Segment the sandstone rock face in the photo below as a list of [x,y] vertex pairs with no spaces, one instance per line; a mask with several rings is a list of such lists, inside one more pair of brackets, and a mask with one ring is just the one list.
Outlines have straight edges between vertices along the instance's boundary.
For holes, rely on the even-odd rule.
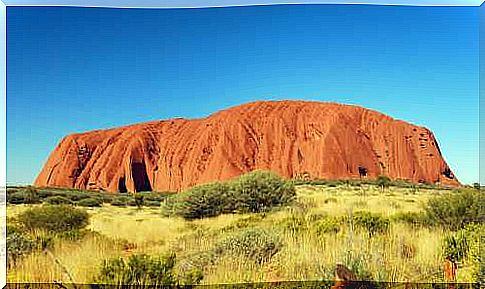
[[33,185],[45,187],[62,187],[103,190],[111,192],[162,191],[179,191],[198,184],[219,180],[227,180],[256,169],[270,170],[288,178],[333,179],[344,179],[364,177],[375,178],[379,175],[386,175],[393,179],[404,179],[416,182],[427,182],[455,186],[460,184],[442,157],[436,139],[428,129],[410,124],[361,107],[331,103],[295,101],[280,101],[276,102],[255,102],[224,110],[202,119],[170,119],[111,129],[94,131],[66,136],[54,150]]

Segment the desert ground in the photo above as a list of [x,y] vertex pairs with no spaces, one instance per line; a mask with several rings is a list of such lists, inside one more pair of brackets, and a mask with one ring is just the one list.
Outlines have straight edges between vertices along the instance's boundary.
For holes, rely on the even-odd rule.
[[[450,235],[457,240],[462,231],[474,231],[473,224],[461,230],[453,230],[426,222],[425,210],[429,200],[457,191],[446,189],[415,186],[403,187],[391,185],[328,183],[296,183],[296,197],[291,203],[258,213],[221,214],[211,217],[188,219],[164,213],[164,199],[159,206],[113,205],[107,202],[94,206],[78,207],[89,214],[89,224],[78,233],[69,236],[53,235],[41,229],[32,230],[26,233],[31,240],[44,240],[45,246],[41,249],[33,249],[9,262],[7,282],[38,282],[93,283],[100,282],[99,275],[108,260],[127,260],[132,256],[176,256],[173,274],[186,283],[206,284],[296,280],[331,280],[335,278],[334,268],[337,263],[343,264],[352,270],[360,280],[399,282],[444,282],[443,264],[450,249]],[[458,254],[456,282],[475,282],[477,267],[477,256],[473,254],[472,241],[468,240],[467,254]],[[7,213],[9,226],[19,227],[17,217],[32,208],[50,205],[44,204],[8,204]],[[470,188],[461,190],[475,191]]]

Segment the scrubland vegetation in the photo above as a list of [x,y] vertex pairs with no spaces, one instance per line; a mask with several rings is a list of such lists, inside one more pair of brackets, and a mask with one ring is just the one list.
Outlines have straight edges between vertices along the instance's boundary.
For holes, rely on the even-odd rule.
[[68,283],[153,284],[161,285],[300,280],[333,280],[335,263],[342,263],[350,269],[362,280],[401,282],[443,282],[443,262],[448,255],[458,263],[457,282],[477,282],[481,271],[480,238],[484,231],[484,203],[479,190],[472,188],[447,190],[427,185],[421,186],[382,179],[378,182],[336,181],[287,181],[267,172],[253,172],[230,182],[208,184],[195,187],[177,195],[169,193],[138,193],[134,195],[112,195],[94,192],[52,189],[10,188],[8,192],[8,282],[51,282],[55,280]]

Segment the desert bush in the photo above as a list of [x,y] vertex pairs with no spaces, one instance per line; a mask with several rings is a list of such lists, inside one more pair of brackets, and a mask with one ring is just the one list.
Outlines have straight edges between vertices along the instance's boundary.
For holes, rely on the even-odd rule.
[[447,235],[444,237],[443,244],[444,256],[449,257],[459,262],[461,262],[468,254],[469,249],[467,240],[466,236],[463,231],[459,231],[459,232],[452,234]]
[[7,202],[11,204],[20,204],[24,203],[25,197],[25,193],[22,191],[14,191],[16,192],[8,193],[7,194]]
[[304,208],[296,207],[292,207],[289,211],[289,215],[282,219],[277,222],[277,226],[281,227],[287,230],[294,232],[299,232],[304,230],[308,230],[315,226],[317,222],[326,218],[327,218],[327,215],[323,213],[310,213]]
[[215,264],[217,257],[213,252],[209,250],[210,251],[202,251],[193,253],[182,259],[178,268],[178,278],[183,285],[189,285],[198,284],[203,279],[204,275],[203,276],[204,269],[211,265]]
[[85,211],[66,205],[47,205],[31,208],[18,215],[17,220],[28,230],[34,230],[38,229],[53,232],[61,232],[71,230],[81,229],[87,226],[89,221],[89,215]]
[[134,198],[126,196],[116,196],[118,197],[114,197],[111,201],[111,205],[114,206],[118,206],[122,207],[129,206],[135,203],[135,202]]
[[292,182],[286,181],[274,173],[263,171],[253,171],[239,177],[233,184],[234,196],[236,199],[236,210],[243,213],[250,212],[254,213],[258,212],[262,212],[274,207],[289,204],[296,197],[296,191]]
[[304,217],[304,214],[299,213],[301,214],[295,213],[297,214],[292,214],[278,221],[277,225],[287,230],[295,233],[307,228],[307,223]]
[[27,233],[23,233],[19,230],[11,230],[7,229],[6,245],[7,255],[7,266],[10,267],[15,265],[20,258],[28,254],[35,249],[35,242]]
[[480,237],[483,233],[485,227],[483,225],[475,224],[468,224],[463,228],[455,232],[452,232],[443,237],[443,255],[446,257],[450,257],[456,261],[461,262],[467,258],[472,263],[476,263],[478,268],[481,255],[479,253]]
[[72,204],[72,201],[69,199],[65,197],[61,196],[50,196],[46,198],[43,201],[46,203],[54,205],[65,204]]
[[243,256],[258,263],[262,263],[271,259],[282,247],[282,241],[278,236],[274,234],[261,229],[253,228],[249,228],[233,235],[228,236],[216,244],[214,251],[219,255],[225,254]]
[[92,196],[92,195],[84,191],[65,191],[66,197],[70,198],[71,200],[75,202],[79,201],[83,199],[91,198]]
[[56,191],[43,189],[39,189],[37,192],[39,198],[44,199],[48,197],[59,195],[63,196],[67,195],[62,191],[59,191],[59,194],[55,194],[58,192]]
[[257,213],[266,211],[270,208],[287,204],[292,201],[296,194],[293,182],[286,181],[271,172],[255,171],[241,176],[237,179],[231,182],[216,182],[193,187],[180,194],[168,198],[164,206],[164,214],[181,216],[186,219],[196,219],[215,216],[225,213]]
[[103,203],[103,199],[91,197],[89,198],[82,199],[77,202],[76,201],[76,205],[84,207],[98,207],[102,206]]
[[11,194],[15,193],[19,191],[19,188],[15,187],[7,187],[6,191],[7,195],[10,194]]
[[389,187],[392,183],[390,178],[386,176],[381,175],[377,177],[376,182],[375,180],[376,185],[380,187],[383,192],[384,190],[384,189]]
[[483,236],[485,236],[485,226],[482,222],[481,224],[469,224],[465,226],[462,230],[466,232],[466,235],[468,247],[467,262],[471,267],[472,282],[479,283],[483,284],[485,276],[485,261],[483,240]]
[[112,194],[105,193],[101,193],[97,195],[99,199],[103,200],[103,203],[107,203],[110,204],[114,197]]
[[173,214],[178,215],[186,219],[196,219],[215,216],[225,213],[229,213],[234,211],[233,197],[231,197],[231,186],[227,183],[222,183],[216,182],[214,183],[206,184],[193,187],[178,195],[168,199],[165,209],[170,210]]
[[184,274],[178,277],[180,285],[194,285],[198,284],[203,280],[204,276],[203,270],[194,268],[194,269],[184,272]]
[[429,199],[425,206],[425,210],[430,222],[451,230],[457,230],[471,223],[479,223],[485,221],[485,206],[483,198],[480,195],[480,191],[474,190],[459,190],[438,196]]
[[34,187],[30,187],[30,186],[25,189],[25,193],[24,202],[26,204],[36,204],[40,202],[40,198],[37,191]]
[[122,285],[144,285],[167,286],[171,286],[176,285],[177,281],[174,273],[174,269],[176,262],[176,257],[174,253],[159,257],[152,257],[142,254],[131,255],[126,259],[120,257],[111,259],[103,262],[102,267],[98,275],[97,282],[104,283]]
[[164,200],[165,198],[165,197],[158,193],[143,193],[144,199],[147,201],[156,201],[160,202]]
[[367,230],[369,237],[377,233],[384,233],[388,230],[390,222],[388,218],[386,218],[379,214],[369,213],[371,212],[362,211],[364,212],[356,212],[353,216],[353,224],[357,227]]
[[17,191],[13,193],[7,194],[7,202],[11,204],[35,204],[40,203],[40,198],[37,191],[34,187],[27,187],[25,188]]
[[334,217],[327,217],[315,223],[313,226],[314,229],[317,234],[333,233],[337,233],[341,230],[344,225],[344,221],[340,218]]
[[159,207],[161,206],[161,202],[160,201],[152,200],[148,201],[150,200],[145,200],[144,202],[144,206],[149,207]]
[[409,224],[415,226],[428,226],[432,225],[429,219],[425,213],[419,212],[399,212],[392,215],[391,220],[395,222],[400,222]]
[[372,275],[368,268],[368,260],[366,255],[358,252],[353,252],[349,250],[345,253],[344,258],[344,264],[349,270],[355,274],[358,280],[363,280],[367,281],[372,280]]

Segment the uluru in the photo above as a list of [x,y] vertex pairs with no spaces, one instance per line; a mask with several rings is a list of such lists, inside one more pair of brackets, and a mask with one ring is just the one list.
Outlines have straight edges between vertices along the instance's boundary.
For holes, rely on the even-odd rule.
[[337,179],[375,178],[383,174],[393,179],[400,179],[418,183],[430,183],[458,187],[459,182],[443,158],[436,139],[431,131],[424,127],[417,126],[359,106],[330,103],[303,101],[259,101],[230,108],[199,119],[172,119],[148,122],[123,127],[72,134],[64,137],[50,155],[34,184],[39,187],[61,187],[118,192],[161,191],[180,191],[198,184],[230,179],[247,172],[260,169],[273,171],[286,178]]

